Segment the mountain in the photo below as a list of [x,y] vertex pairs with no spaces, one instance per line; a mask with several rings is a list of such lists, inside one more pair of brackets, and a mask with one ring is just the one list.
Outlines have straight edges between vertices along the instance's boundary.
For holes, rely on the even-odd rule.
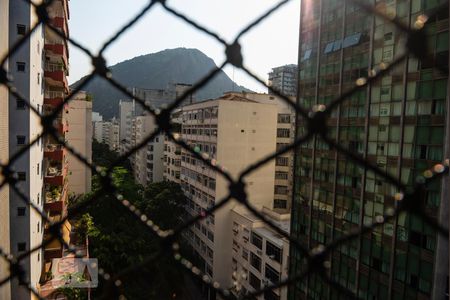
[[[140,56],[119,63],[113,66],[109,67],[115,80],[119,82],[127,88],[137,87],[151,89],[166,89],[169,83],[178,83],[193,84],[202,78],[212,70],[216,66],[213,60],[197,49],[178,48],[164,50],[159,52]],[[130,99],[103,79],[96,77],[82,89],[93,95],[93,111],[99,112],[106,119],[119,115],[119,99]],[[235,83],[221,70],[211,81],[200,90],[196,92],[194,96],[196,100],[201,100],[215,98],[220,96],[225,92],[233,90],[239,91],[243,90],[250,91],[244,87],[240,86]],[[72,88],[78,86],[83,78],[73,84]]]

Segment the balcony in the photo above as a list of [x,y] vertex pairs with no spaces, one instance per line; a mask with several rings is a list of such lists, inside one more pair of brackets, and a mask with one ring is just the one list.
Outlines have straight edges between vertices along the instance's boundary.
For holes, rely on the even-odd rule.
[[67,24],[67,20],[62,16],[56,16],[50,19],[50,25],[62,31],[63,34],[67,37],[69,36],[69,32]]
[[44,208],[47,213],[52,216],[59,215],[64,216],[66,211],[67,193],[67,186],[53,186],[47,185],[45,193],[45,199]]
[[64,161],[63,163],[59,162],[51,161],[46,169],[46,171],[44,179],[44,183],[50,185],[56,186],[60,186],[64,185],[64,179],[66,178],[67,174],[67,163]]
[[69,91],[68,83],[67,80],[66,75],[66,70],[63,64],[61,63],[45,63],[44,76],[49,86],[56,86],[64,88],[67,94]]
[[48,105],[53,107],[57,107],[61,105],[63,102],[66,94],[64,92],[60,91],[45,91],[44,98],[44,105]]
[[45,146],[44,153],[44,157],[55,161],[62,161],[65,156],[65,149],[62,145],[56,144],[48,144]]
[[63,61],[67,69],[68,65],[68,58],[67,47],[64,43],[60,43],[56,42],[46,41],[44,48],[46,51],[46,55],[49,56],[54,55],[62,58]]
[[[54,239],[53,238],[48,232],[49,224],[45,224],[45,230],[44,240],[48,241],[48,240],[53,239],[53,240],[45,246],[44,251],[44,258],[46,261],[50,260],[54,258],[59,258],[63,257],[64,251],[64,246],[58,239]],[[62,237],[65,243],[69,244],[70,240],[71,224],[66,220],[61,227],[61,231]],[[61,221],[61,217],[53,217],[55,218],[50,218],[53,224],[54,223]]]

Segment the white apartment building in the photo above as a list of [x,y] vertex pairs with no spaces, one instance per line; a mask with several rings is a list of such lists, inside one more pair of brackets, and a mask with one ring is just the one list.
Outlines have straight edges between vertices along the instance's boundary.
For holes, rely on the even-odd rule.
[[132,120],[135,115],[135,106],[134,101],[130,101],[120,100],[119,105],[119,140],[120,144],[119,148],[120,150],[120,154],[123,154],[127,152],[131,149]]
[[[276,104],[278,109],[276,141],[276,146],[277,150],[287,146],[293,143],[295,139],[295,110],[282,99],[275,95],[268,94],[239,92],[232,92],[228,93],[225,93],[224,97],[238,96],[241,97],[262,103],[267,103]],[[293,176],[294,160],[293,151],[289,151],[288,153],[278,156],[275,161],[275,171],[274,196],[273,209],[278,212],[283,213],[290,212],[292,198]],[[292,96],[290,99],[294,102],[295,100]]]
[[[172,139],[165,135],[164,144],[164,172],[163,176],[165,181],[171,181],[180,184],[181,160],[181,146],[175,143]],[[171,115],[172,130],[171,132],[173,136],[177,137],[181,137],[181,127],[182,123],[181,114],[182,113],[181,109],[176,109]]]
[[93,132],[94,130],[93,136],[96,141],[100,143],[104,143],[108,145],[111,151],[119,151],[120,141],[119,135],[120,127],[116,119],[113,118],[111,121],[101,121],[93,122]]
[[[133,168],[135,180],[140,184],[144,186],[154,182],[159,182],[163,180],[164,164],[163,160],[164,158],[164,135],[160,134],[139,149],[132,155],[131,160]],[[154,117],[149,115],[142,116],[139,116],[134,118],[132,123],[134,123],[131,144],[133,147],[142,143],[147,138],[157,129],[157,125],[154,120]]]
[[[267,286],[271,286],[288,278],[289,254],[289,240],[279,234],[261,220],[244,210],[235,208],[232,212],[232,232],[233,236],[232,247],[232,272],[230,275],[233,282],[233,287],[232,292],[237,296],[243,296],[249,293]],[[289,234],[290,224],[290,214],[278,214],[268,208],[264,208],[262,212],[267,217],[287,234]],[[287,287],[268,291],[256,298],[259,300],[287,300]]]
[[[9,152],[11,156],[37,138],[42,131],[40,118],[25,105],[25,101],[42,113],[44,95],[43,68],[44,30],[43,26],[39,26],[27,40],[9,59],[9,70],[13,79],[13,83],[17,90],[26,99],[18,99],[10,94],[9,99]],[[43,239],[43,226],[41,216],[32,209],[14,190],[10,188],[10,221],[11,235],[10,254],[17,256],[41,244]],[[42,138],[14,162],[12,166],[16,173],[18,181],[16,185],[23,195],[39,208],[43,209],[43,199],[42,195],[43,187],[43,143]],[[9,1],[9,46],[15,45],[38,20],[31,5],[25,1]],[[43,259],[43,251],[39,250],[34,252],[21,263],[26,273],[25,278],[33,288],[38,288]],[[18,278],[14,278],[11,282],[11,299],[31,299],[30,291],[19,286]]]
[[[9,94],[7,89],[4,85],[0,85],[0,164],[4,165],[4,164],[8,163],[9,155],[9,103]],[[0,189],[0,249],[6,252],[10,252],[10,223],[9,194],[9,186],[7,185]],[[8,53],[9,49],[8,31],[9,25],[9,1],[2,1],[0,3],[0,28],[3,28],[0,31],[0,60]],[[10,283],[8,282],[1,286],[0,287],[0,299],[11,299]],[[9,265],[3,258],[0,262],[0,278],[6,278],[9,274]],[[3,182],[4,178],[0,172],[0,182]],[[8,70],[8,62],[2,66]]]
[[[225,170],[235,177],[249,165],[275,151],[276,139],[277,105],[263,104],[235,95],[188,105],[182,108],[182,139],[193,147],[204,157],[210,158],[212,163]],[[231,216],[233,208],[240,206],[237,202],[231,201],[210,216],[195,224],[186,234],[186,238],[192,247],[197,266],[213,280],[217,282],[224,288],[231,288],[233,284],[230,276],[232,272],[232,235],[230,229],[232,225]],[[199,215],[228,195],[229,189],[228,181],[194,157],[188,152],[182,149],[181,166],[181,186],[188,199],[187,212],[193,216]],[[263,206],[272,208],[274,185],[275,162],[265,164],[246,178],[248,199],[252,204],[260,210]]]
[[[90,162],[92,162],[92,102],[88,100],[87,96],[85,92],[80,92],[68,103],[69,113],[67,118],[70,125],[70,129],[66,136],[68,144],[79,154]],[[67,154],[70,171],[68,178],[68,188],[70,192],[78,195],[82,195],[91,191],[91,169],[87,166],[70,152],[67,153]]]
[[164,172],[163,176],[164,180],[174,182],[180,184],[181,160],[181,147],[166,136],[165,135],[164,144]]
[[99,114],[101,113],[97,112],[92,112],[92,122],[96,122],[103,121],[103,116]]

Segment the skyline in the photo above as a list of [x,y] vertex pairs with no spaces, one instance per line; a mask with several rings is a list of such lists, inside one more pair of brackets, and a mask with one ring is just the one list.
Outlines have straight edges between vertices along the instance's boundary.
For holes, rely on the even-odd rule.
[[[217,66],[225,60],[224,47],[212,38],[172,16],[157,4],[138,22],[127,31],[106,50],[104,54],[108,66],[142,55],[159,52],[163,50],[181,47],[198,49],[214,60]],[[297,63],[300,0],[294,0],[289,2],[247,34],[240,39],[245,66],[266,82],[271,68],[283,65]],[[120,6],[117,0],[113,1],[100,0],[88,3],[91,9],[86,10],[86,0],[71,1],[69,26],[71,37],[94,53],[98,52],[103,43],[138,13],[149,2],[142,0],[135,1],[133,6]],[[195,0],[188,3],[178,0],[168,2],[169,6],[216,33],[228,42],[232,42],[239,31],[280,1],[268,1],[264,3],[254,0],[243,2],[234,0],[223,3],[213,3],[203,0]],[[86,75],[92,70],[89,58],[74,46],[69,43],[71,64],[69,80],[70,85]],[[229,65],[224,68],[225,73],[238,84],[258,92],[264,92],[268,90],[249,77],[243,72]],[[148,35],[149,42],[141,37]],[[216,11],[221,13],[206,13],[204,12]],[[158,26],[161,24],[170,24],[170,26]],[[118,5],[111,5],[112,1]],[[157,40],[154,44],[151,39]]]

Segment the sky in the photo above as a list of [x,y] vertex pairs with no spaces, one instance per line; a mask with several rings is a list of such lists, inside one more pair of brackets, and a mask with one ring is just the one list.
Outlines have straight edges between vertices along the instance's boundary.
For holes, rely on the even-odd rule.
[[[225,60],[224,47],[212,38],[166,12],[158,3],[137,23],[108,48],[104,55],[109,66],[134,57],[176,47],[197,48],[215,61],[218,66]],[[292,0],[240,39],[245,66],[261,78],[266,81],[271,68],[287,64],[297,64],[300,0]],[[71,37],[96,54],[103,43],[145,7],[149,0],[71,0],[69,27]],[[240,30],[280,1],[267,0],[167,0],[167,5],[216,33],[228,42],[232,42]],[[92,70],[90,59],[82,52],[70,44],[70,71],[69,82],[73,83]],[[258,92],[266,92],[267,89],[236,68],[229,66],[224,69],[228,76],[239,84]]]

